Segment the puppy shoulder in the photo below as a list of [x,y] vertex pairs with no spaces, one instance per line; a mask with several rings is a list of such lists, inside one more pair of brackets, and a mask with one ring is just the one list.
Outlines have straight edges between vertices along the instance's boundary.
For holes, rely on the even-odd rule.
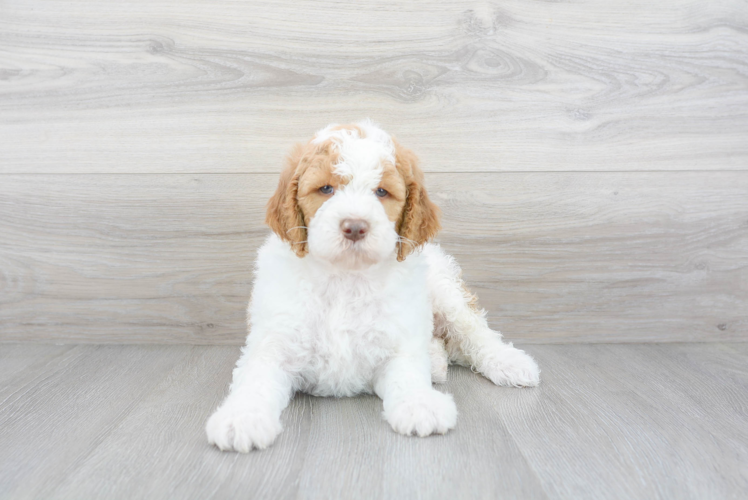
[[423,247],[422,254],[429,268],[429,274],[432,275],[435,273],[444,273],[452,275],[459,275],[461,272],[459,265],[453,257],[445,252],[441,247],[441,246],[435,243],[426,243]]
[[282,241],[276,234],[272,233],[265,241],[258,251],[255,266],[256,275],[268,271],[275,273],[279,271],[293,269],[299,258],[292,250],[289,243]]
[[444,251],[439,244],[430,242],[426,242],[422,248],[421,253],[427,261],[432,261],[436,259],[443,259],[444,257],[448,257]]
[[301,266],[298,261],[302,260],[291,249],[289,244],[280,240],[276,235],[272,233],[258,251],[254,275],[253,288],[249,305],[249,312],[253,325],[278,323],[279,314],[287,313],[298,310],[299,306],[303,302],[302,291],[298,286]]
[[269,236],[258,252],[254,270],[253,297],[256,301],[259,295],[268,295],[277,299],[284,296],[293,296],[299,293],[299,284],[304,274],[303,258],[298,257],[291,249],[290,245],[274,235]]

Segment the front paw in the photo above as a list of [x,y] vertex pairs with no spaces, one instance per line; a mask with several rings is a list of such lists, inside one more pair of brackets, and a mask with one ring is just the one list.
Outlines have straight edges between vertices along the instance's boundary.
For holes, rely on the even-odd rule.
[[421,437],[427,436],[435,433],[444,434],[455,426],[456,422],[457,412],[452,396],[435,390],[431,390],[410,395],[406,398],[393,404],[385,404],[384,417],[396,432],[406,435],[411,435],[415,434]]
[[234,450],[243,453],[247,453],[254,448],[263,449],[271,445],[282,430],[280,420],[267,412],[241,407],[243,406],[229,404],[221,407],[210,417],[206,425],[206,431],[209,442],[224,451]]
[[533,387],[538,385],[540,380],[540,370],[534,359],[521,350],[506,344],[492,349],[483,355],[479,371],[495,384],[501,386],[526,387]]

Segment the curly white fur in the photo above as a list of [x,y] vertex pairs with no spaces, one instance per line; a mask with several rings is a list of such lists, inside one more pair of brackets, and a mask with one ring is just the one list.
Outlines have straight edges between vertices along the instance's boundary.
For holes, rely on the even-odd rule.
[[[323,204],[309,223],[309,254],[300,259],[289,244],[272,234],[258,252],[253,292],[248,311],[250,334],[234,371],[230,394],[206,423],[208,440],[223,450],[247,451],[268,447],[282,430],[280,414],[297,390],[320,396],[350,396],[361,393],[374,393],[383,399],[384,417],[397,433],[422,436],[445,433],[456,425],[457,411],[452,397],[434,389],[431,382],[445,382],[448,361],[474,367],[498,386],[533,386],[539,383],[539,370],[532,357],[502,341],[500,333],[489,329],[484,312],[475,308],[461,278],[460,267],[438,245],[428,244],[399,263],[396,257],[398,234],[373,192],[382,176],[381,161],[394,159],[390,137],[368,121],[357,124],[366,130],[367,139],[329,127],[318,133],[316,141],[335,136],[342,154],[337,170],[350,181]],[[340,220],[351,217],[362,218],[370,224],[371,231],[361,243],[353,244],[340,235]]]

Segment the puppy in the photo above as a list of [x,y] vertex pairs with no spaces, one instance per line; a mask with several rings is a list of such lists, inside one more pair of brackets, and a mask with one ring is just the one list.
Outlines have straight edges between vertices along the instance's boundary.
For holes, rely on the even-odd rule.
[[500,333],[490,329],[482,311],[461,279],[461,269],[438,245],[427,242],[440,230],[439,209],[429,200],[415,155],[369,120],[349,126],[331,125],[319,131],[309,143],[297,145],[289,157],[275,193],[268,203],[266,221],[274,232],[258,251],[254,286],[248,310],[250,335],[235,369],[229,395],[206,423],[207,440],[222,450],[245,452],[268,447],[282,430],[280,414],[297,390],[320,396],[348,396],[371,392],[382,398],[384,418],[396,432],[407,435],[443,434],[456,425],[457,410],[451,395],[433,389],[432,382],[445,382],[448,362],[473,367],[497,385],[521,387],[539,384],[539,369],[532,357],[502,341]]

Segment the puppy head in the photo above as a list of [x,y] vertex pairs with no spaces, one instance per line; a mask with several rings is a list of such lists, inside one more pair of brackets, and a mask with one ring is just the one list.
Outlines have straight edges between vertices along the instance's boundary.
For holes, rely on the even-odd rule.
[[290,243],[298,256],[303,257],[308,253],[342,267],[353,269],[366,267],[381,261],[396,252],[399,261],[435,235],[440,228],[438,207],[430,201],[423,185],[423,174],[413,153],[400,145],[383,130],[367,120],[357,124],[344,126],[331,125],[319,131],[310,142],[296,146],[288,158],[276,191],[268,203],[266,222],[280,238]]

